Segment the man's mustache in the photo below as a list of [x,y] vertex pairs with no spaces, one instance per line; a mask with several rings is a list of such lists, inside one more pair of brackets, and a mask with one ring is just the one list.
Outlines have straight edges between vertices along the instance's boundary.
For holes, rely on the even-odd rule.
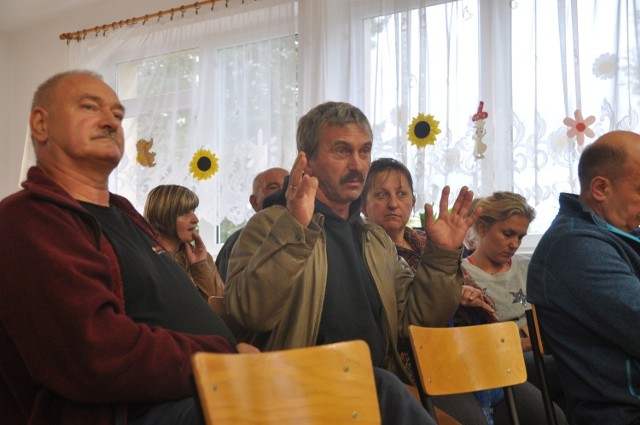
[[340,184],[344,184],[348,182],[352,182],[356,181],[361,183],[364,182],[364,175],[358,172],[351,172],[340,179]]
[[117,142],[118,140],[118,133],[116,129],[110,129],[106,128],[108,129],[103,129],[94,137],[96,138],[100,138],[107,137],[112,139]]

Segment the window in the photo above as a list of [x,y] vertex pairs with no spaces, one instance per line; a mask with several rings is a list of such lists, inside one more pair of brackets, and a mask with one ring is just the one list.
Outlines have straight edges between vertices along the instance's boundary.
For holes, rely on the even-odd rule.
[[[365,107],[375,132],[374,157],[394,157],[407,165],[413,174],[416,197],[416,215],[423,210],[422,205],[439,201],[442,187],[449,184],[453,189],[468,185],[477,189],[481,162],[474,157],[473,129],[469,117],[478,108],[479,56],[477,39],[478,29],[477,3],[465,2],[453,2],[366,18],[363,27],[365,50]],[[408,134],[409,126],[419,113],[432,116],[440,131],[435,144],[419,147],[409,143]],[[437,128],[432,125],[431,132]]]
[[[255,174],[264,169],[275,166],[289,167],[295,157],[295,132],[298,96],[297,72],[298,52],[295,23],[296,5],[294,1],[273,0],[242,5],[238,3],[191,19],[186,26],[157,24],[114,33],[103,39],[84,41],[77,46],[82,56],[78,61],[85,67],[87,63],[99,63],[95,67],[116,90],[127,111],[124,124],[126,150],[124,158],[111,176],[109,189],[128,198],[142,213],[148,191],[160,184],[178,184],[193,190],[201,201],[196,212],[200,220],[200,231],[211,252],[253,214],[249,199]],[[217,159],[218,167],[216,174],[200,173],[201,180],[190,172],[190,163],[204,148],[208,157]],[[139,141],[153,154],[153,164],[139,162]]]
[[[601,134],[614,129],[635,129],[638,124],[637,106],[639,101],[637,12],[625,1],[607,3],[594,1],[566,2],[481,1],[475,0],[443,1],[406,1],[401,8],[398,3],[381,0],[354,0],[354,26],[361,34],[364,90],[362,101],[375,129],[380,145],[374,145],[374,157],[391,156],[407,164],[416,180],[417,210],[425,203],[437,201],[442,187],[448,184],[456,191],[463,185],[469,185],[477,194],[487,195],[496,190],[512,190],[525,196],[538,213],[523,244],[530,251],[557,213],[559,192],[578,192],[577,163],[583,147]],[[420,148],[411,145],[407,138],[408,125],[418,113],[431,114],[439,123],[440,132],[434,145]],[[590,127],[595,136],[583,138],[568,137],[565,116],[574,119],[576,109],[586,118],[592,116]],[[473,114],[477,112],[480,100],[484,103],[486,133],[482,140],[487,148],[480,158],[475,151]]]
[[[211,122],[217,122],[218,129],[211,129],[220,142],[220,152],[228,166],[228,172],[223,171],[224,183],[220,185],[218,207],[221,218],[219,239],[222,243],[232,233],[244,224],[253,211],[248,201],[253,179],[258,172],[274,166],[290,167],[296,155],[295,133],[296,127],[298,87],[297,82],[297,46],[296,35],[285,36],[221,49],[216,52],[217,69],[216,84],[221,90],[214,108],[211,112]],[[242,193],[241,202],[227,204],[226,200],[233,199]]]
[[[172,163],[170,168],[157,165],[164,158],[187,158],[189,154],[189,137],[194,132],[196,117],[190,103],[194,92],[198,90],[199,74],[199,49],[189,50],[143,58],[116,64],[117,93],[127,110],[126,118],[123,123],[126,138],[125,149],[125,159],[118,168],[117,172],[112,174],[111,188],[131,200],[141,211],[148,192],[159,183],[159,178],[169,182],[185,170]],[[138,144],[141,139],[154,144],[149,150],[156,154],[155,165],[145,168],[138,163]]]
[[[206,241],[220,242],[253,213],[248,201],[254,174],[271,166],[290,167],[295,157],[295,118],[319,103],[329,100],[348,101],[362,108],[375,128],[373,157],[391,156],[405,162],[414,175],[418,207],[438,200],[443,185],[451,185],[453,193],[465,184],[482,196],[497,190],[513,190],[525,196],[538,213],[523,244],[529,249],[555,216],[559,192],[578,192],[576,165],[583,147],[604,132],[615,129],[638,129],[639,86],[637,12],[627,0],[564,2],[542,2],[491,0],[265,0],[258,2],[230,2],[230,7],[177,23],[119,30],[108,36],[72,44],[72,66],[88,66],[105,74],[109,83],[116,83],[127,107],[127,155],[114,177],[113,190],[130,198],[140,210],[149,189],[158,183],[184,184],[201,196],[200,214]],[[419,113],[432,115],[440,130],[434,145],[419,148],[408,143],[408,126]],[[192,153],[201,148],[211,149],[218,158],[221,168],[210,180],[197,181],[187,172]],[[137,140],[154,138],[156,168],[139,167],[133,149]],[[564,118],[574,119],[576,110],[587,120],[594,137],[568,137]],[[487,114],[481,146],[474,137],[478,125],[472,119],[482,101]]]

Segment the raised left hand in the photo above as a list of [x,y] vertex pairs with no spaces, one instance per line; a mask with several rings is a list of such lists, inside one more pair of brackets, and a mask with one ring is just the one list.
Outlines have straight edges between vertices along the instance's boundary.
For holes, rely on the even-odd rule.
[[437,219],[433,221],[433,208],[429,203],[425,204],[425,231],[429,240],[430,240],[440,247],[448,249],[456,249],[462,246],[463,240],[469,229],[482,212],[481,208],[477,208],[471,216],[467,217],[471,203],[473,199],[473,193],[467,186],[462,187],[450,211],[448,208],[448,201],[450,190],[449,185],[443,188],[439,206],[439,211]]

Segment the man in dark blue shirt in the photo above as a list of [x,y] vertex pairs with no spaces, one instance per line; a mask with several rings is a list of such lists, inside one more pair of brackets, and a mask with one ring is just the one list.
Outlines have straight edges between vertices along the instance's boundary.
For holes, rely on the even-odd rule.
[[602,136],[583,151],[577,168],[581,188],[580,195],[561,193],[559,213],[537,246],[529,266],[527,292],[529,301],[536,305],[542,331],[558,364],[558,371],[567,400],[570,419],[579,424],[640,424],[640,238],[640,135],[626,131],[613,131]]

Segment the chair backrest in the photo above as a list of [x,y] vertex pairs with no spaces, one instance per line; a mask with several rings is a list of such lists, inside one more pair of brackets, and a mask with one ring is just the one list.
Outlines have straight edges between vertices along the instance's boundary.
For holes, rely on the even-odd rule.
[[546,368],[544,362],[544,354],[550,354],[549,348],[543,342],[536,309],[535,305],[530,303],[531,309],[526,311],[526,315],[532,349],[532,353],[537,372],[540,383],[540,388],[544,404],[548,425],[556,425],[558,422],[550,393]]
[[369,348],[365,342],[358,340],[298,349],[248,354],[195,353],[192,358],[193,372],[200,401],[207,425],[241,424],[245,425],[288,424],[380,424],[380,414]]
[[429,395],[442,395],[462,393],[516,385],[526,381],[527,376],[518,328],[514,322],[501,322],[481,325],[461,327],[433,328],[409,326],[409,332],[419,376],[425,392]]
[[512,386],[526,381],[527,377],[518,326],[513,322],[498,322],[489,324],[463,327],[431,328],[409,325],[409,332],[412,348],[412,358],[414,369],[418,371],[418,388],[423,405],[437,422],[438,418],[429,396],[464,393],[503,387],[512,425],[520,425]]

